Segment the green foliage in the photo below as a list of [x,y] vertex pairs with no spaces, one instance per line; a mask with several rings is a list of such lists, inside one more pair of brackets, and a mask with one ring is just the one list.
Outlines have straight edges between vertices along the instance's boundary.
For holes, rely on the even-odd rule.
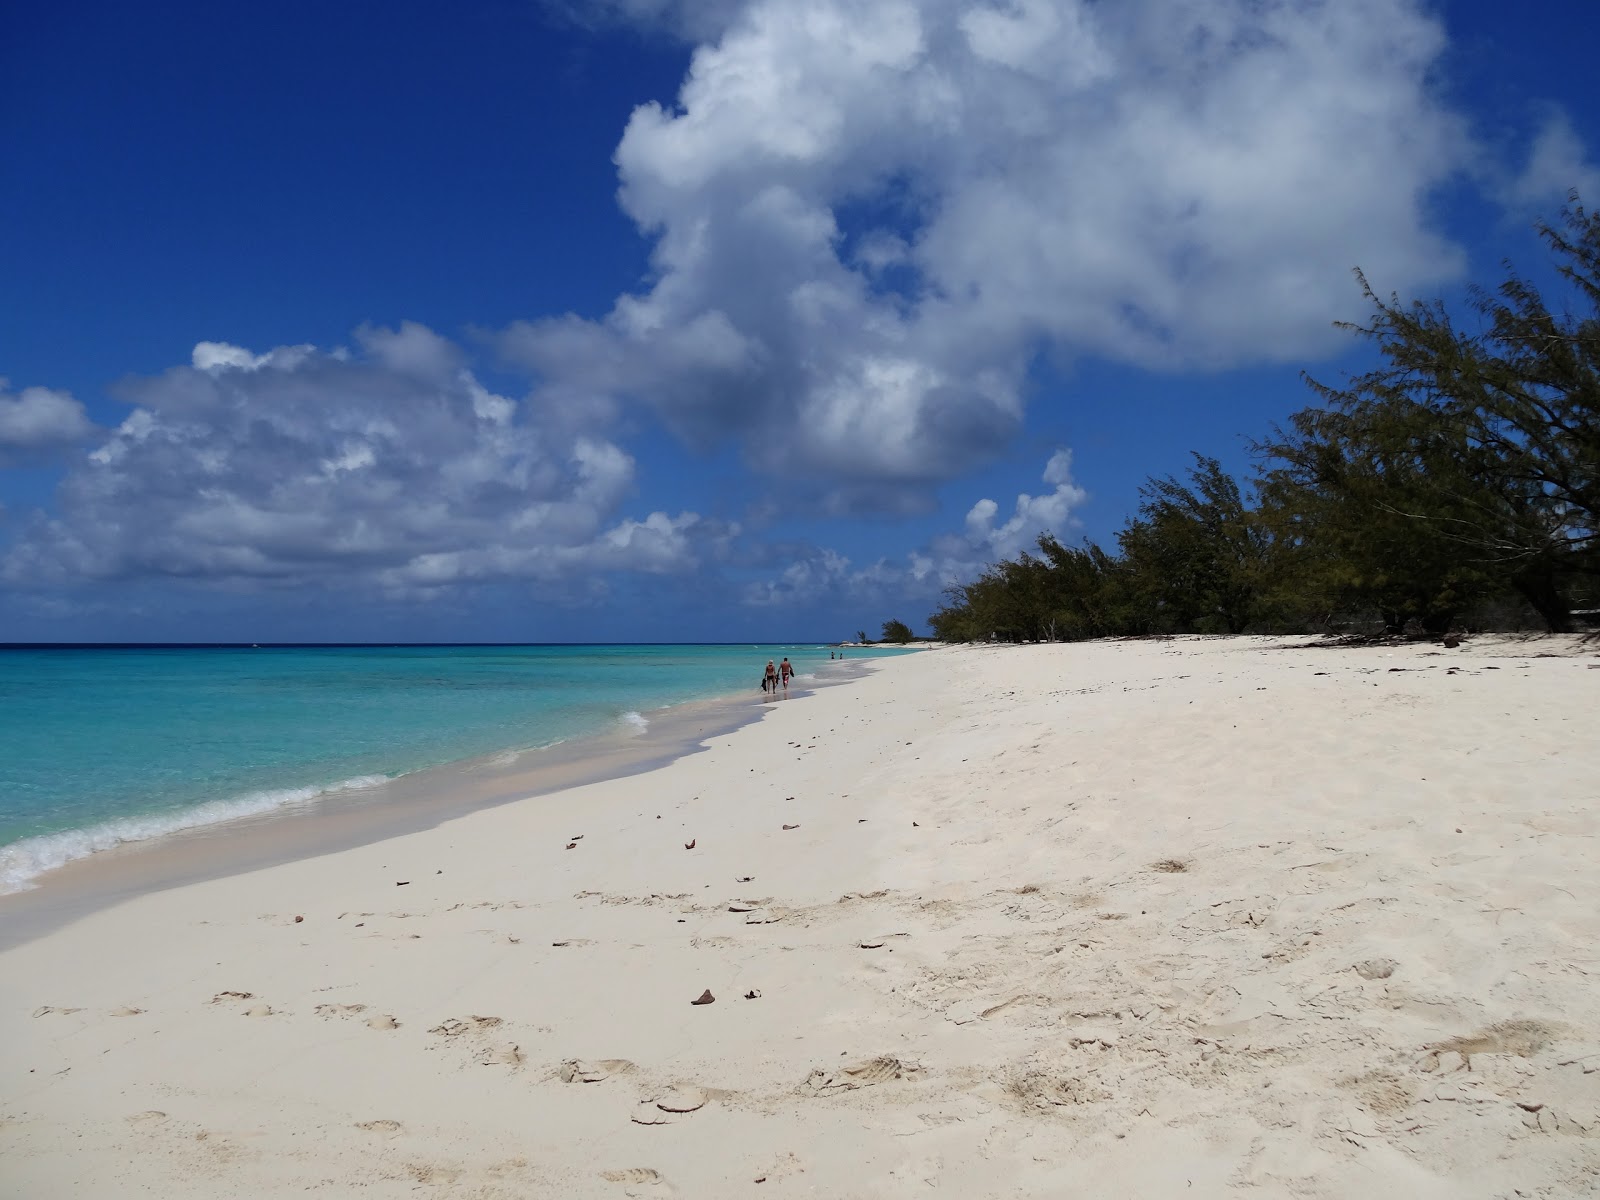
[[1253,446],[1259,465],[1254,487],[1243,487],[1212,458],[1197,454],[1187,480],[1151,478],[1141,490],[1141,508],[1118,535],[1116,555],[1090,543],[1072,549],[1046,535],[1032,554],[992,565],[971,583],[950,589],[929,622],[942,640],[1064,640],[1119,635],[1296,630],[1378,622],[1397,632],[1413,621],[1434,632],[1448,628],[1471,610],[1528,608],[1553,630],[1570,628],[1572,607],[1600,599],[1600,214],[1587,214],[1574,195],[1560,226],[1540,226],[1576,305],[1556,315],[1536,288],[1511,269],[1496,292],[1475,291],[1470,301],[1480,333],[1458,330],[1442,303],[1384,301],[1357,275],[1374,312],[1368,324],[1346,327],[1377,344],[1379,368],[1333,388],[1306,377],[1322,405],[1305,409]]
[[867,633],[863,630],[856,633],[856,640],[859,644],[866,645],[871,644],[871,640],[867,637]]
[[911,628],[903,622],[895,619],[884,621],[882,628],[882,641],[888,643],[904,644],[910,642],[916,636]]

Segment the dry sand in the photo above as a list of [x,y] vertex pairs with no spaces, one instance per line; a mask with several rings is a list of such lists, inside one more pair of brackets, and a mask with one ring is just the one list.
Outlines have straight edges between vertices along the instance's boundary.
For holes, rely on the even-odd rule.
[[1284,639],[1182,639],[1162,642],[940,651],[885,663],[870,677],[790,703],[665,769],[474,813],[423,833],[136,898],[0,954],[0,1195],[8,1197],[737,1197],[1062,1196],[1545,1197],[1592,1195],[1600,1185],[1600,738],[1600,661],[1594,644],[1476,640],[1463,649],[1293,649]]

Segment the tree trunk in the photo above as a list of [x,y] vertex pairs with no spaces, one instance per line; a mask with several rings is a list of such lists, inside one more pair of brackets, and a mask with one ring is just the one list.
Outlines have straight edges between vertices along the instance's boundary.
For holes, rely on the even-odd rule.
[[1553,572],[1547,569],[1522,574],[1513,579],[1513,586],[1528,602],[1545,622],[1551,633],[1566,633],[1574,630],[1570,609],[1556,584]]

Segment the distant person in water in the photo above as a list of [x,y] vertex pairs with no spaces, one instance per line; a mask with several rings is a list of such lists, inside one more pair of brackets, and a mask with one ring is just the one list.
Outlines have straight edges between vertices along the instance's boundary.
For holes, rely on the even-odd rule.
[[781,678],[784,693],[786,697],[790,679],[795,674],[794,670],[786,656],[782,661],[780,668]]
[[779,685],[779,676],[777,668],[772,660],[768,661],[763,682],[764,689],[776,695]]

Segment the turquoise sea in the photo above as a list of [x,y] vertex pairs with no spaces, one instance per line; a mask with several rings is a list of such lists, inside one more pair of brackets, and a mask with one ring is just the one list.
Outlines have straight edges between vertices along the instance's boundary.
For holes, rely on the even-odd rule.
[[[803,682],[829,660],[829,647],[816,645],[574,646],[153,647],[0,649],[0,893],[14,891],[45,870],[109,847],[366,787],[425,767],[504,752],[537,748],[583,736],[645,728],[653,710],[683,702],[744,692],[759,699],[759,677],[768,659],[790,658]],[[851,648],[852,660],[875,651]]]

